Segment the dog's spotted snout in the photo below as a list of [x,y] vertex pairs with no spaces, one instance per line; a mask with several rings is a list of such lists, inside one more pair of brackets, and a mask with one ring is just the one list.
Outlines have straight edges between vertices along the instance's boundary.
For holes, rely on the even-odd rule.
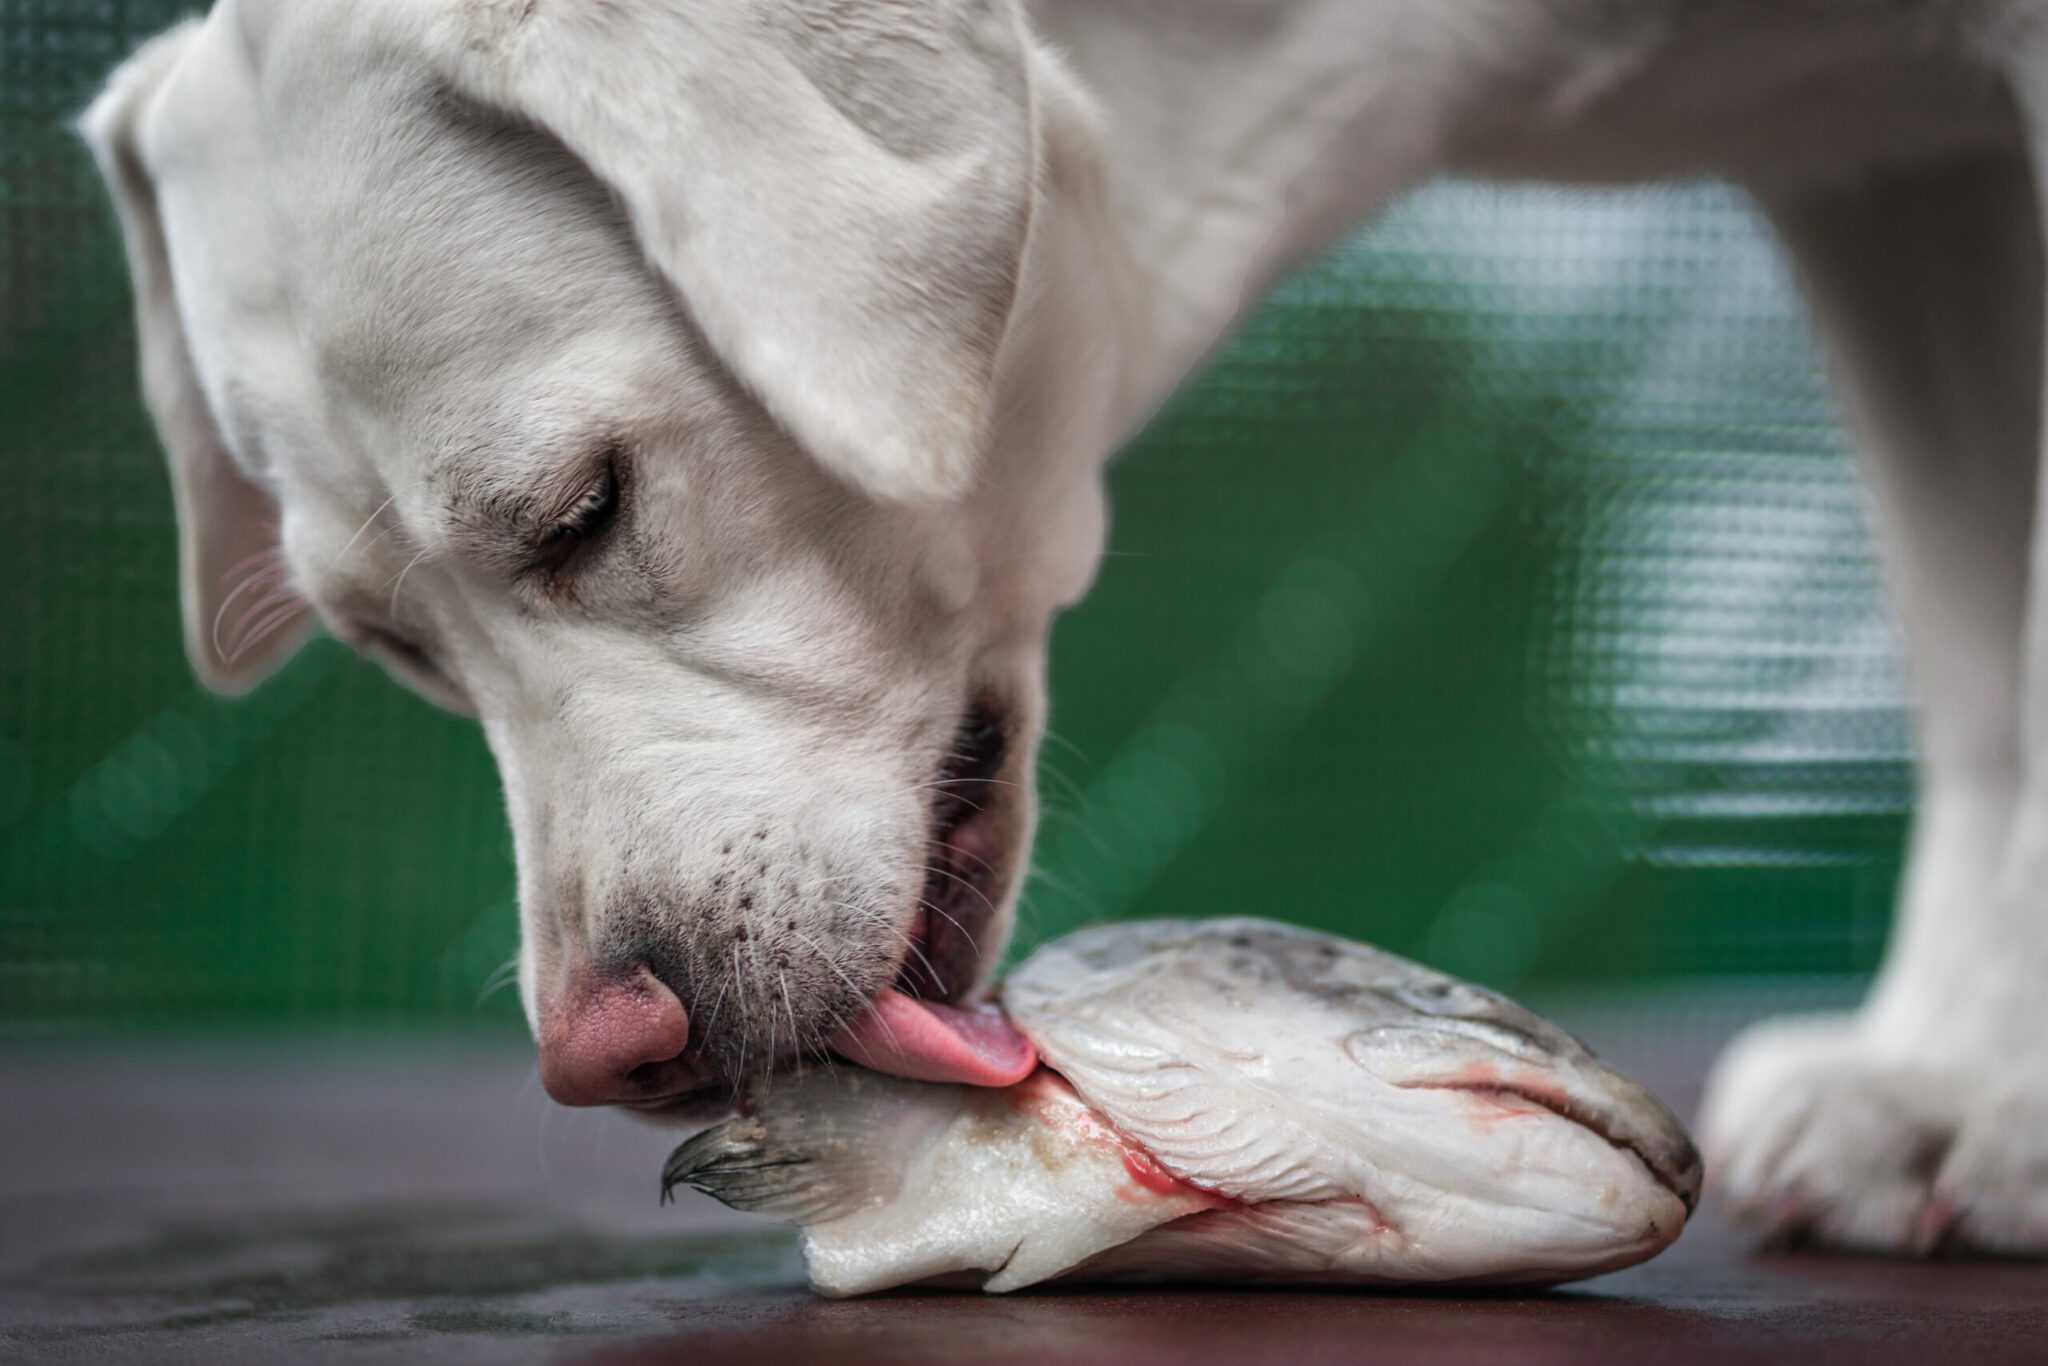
[[690,1019],[678,995],[643,964],[622,973],[580,973],[573,977],[539,1031],[539,1070],[544,1089],[560,1104],[575,1106],[656,1104],[687,1090],[697,1081],[681,1058],[690,1038]]

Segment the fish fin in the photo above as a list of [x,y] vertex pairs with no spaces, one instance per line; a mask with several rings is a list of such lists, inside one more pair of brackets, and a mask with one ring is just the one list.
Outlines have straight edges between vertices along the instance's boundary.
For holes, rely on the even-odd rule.
[[900,1081],[850,1069],[781,1078],[755,1096],[753,1113],[710,1128],[677,1146],[663,1167],[662,1194],[665,1202],[679,1184],[696,1188],[733,1208],[807,1225],[820,1224],[894,1197],[900,1192],[905,1170],[930,1136],[957,1112],[957,1088]]
[[757,1116],[729,1121],[704,1131],[677,1147],[665,1164],[662,1175],[662,1199],[665,1204],[679,1185],[691,1186],[733,1208],[807,1224],[832,1218],[845,1211],[846,1184],[830,1179],[830,1164],[821,1164],[812,1153],[778,1144]]

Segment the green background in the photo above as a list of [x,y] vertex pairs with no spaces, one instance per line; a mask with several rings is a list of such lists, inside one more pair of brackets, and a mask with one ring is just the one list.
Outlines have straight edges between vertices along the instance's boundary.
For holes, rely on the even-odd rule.
[[[1114,548],[1092,597],[1058,626],[1044,830],[1019,936],[1025,944],[1095,915],[1257,911],[1356,934],[1509,989],[1551,991],[1686,978],[1867,972],[1880,949],[1911,795],[1901,683],[1856,489],[1782,264],[1737,196],[1705,184],[1600,194],[1448,184],[1415,195],[1282,289],[1116,466]],[[494,771],[474,727],[414,700],[330,641],[317,642],[253,698],[219,702],[190,682],[178,647],[169,492],[136,389],[127,293],[110,211],[65,122],[119,57],[186,5],[0,0],[0,618],[0,1024],[17,1031],[166,1025],[512,1026],[513,993],[485,988],[514,947],[513,872]]]

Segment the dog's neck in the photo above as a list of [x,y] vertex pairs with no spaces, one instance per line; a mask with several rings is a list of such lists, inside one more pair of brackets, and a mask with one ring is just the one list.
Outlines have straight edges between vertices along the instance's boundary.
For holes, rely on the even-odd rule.
[[1124,254],[1121,333],[1126,433],[1146,418],[1282,272],[1323,246],[1395,192],[1427,173],[1436,158],[1437,136],[1430,119],[1405,112],[1420,73],[1399,69],[1393,21],[1404,6],[1355,0],[1268,0],[1254,4],[1175,0],[1170,24],[1150,0],[1028,0],[1033,22],[1064,58],[1099,110],[1106,185],[1104,212]]
[[1414,8],[1403,0],[1027,0],[1038,35],[1062,60],[1040,70],[1041,186],[1056,209],[1035,218],[1021,271],[1022,289],[1005,342],[985,485],[996,492],[978,532],[985,561],[1003,564],[1024,640],[1041,638],[1045,604],[1070,604],[1085,592],[1098,559],[1105,523],[1098,472],[1284,271],[1341,234],[1391,195],[1434,170],[1441,160],[1431,80],[1419,60],[1402,60],[1390,19]]

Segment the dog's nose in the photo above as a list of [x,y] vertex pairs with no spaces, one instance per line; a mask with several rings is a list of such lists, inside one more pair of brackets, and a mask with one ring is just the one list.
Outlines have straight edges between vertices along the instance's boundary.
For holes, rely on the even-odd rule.
[[540,1079],[551,1098],[564,1105],[589,1106],[658,1099],[668,1088],[672,1069],[661,1066],[680,1056],[689,1038],[689,1016],[675,993],[643,966],[627,976],[572,982],[555,1010],[545,1017],[538,1044]]

